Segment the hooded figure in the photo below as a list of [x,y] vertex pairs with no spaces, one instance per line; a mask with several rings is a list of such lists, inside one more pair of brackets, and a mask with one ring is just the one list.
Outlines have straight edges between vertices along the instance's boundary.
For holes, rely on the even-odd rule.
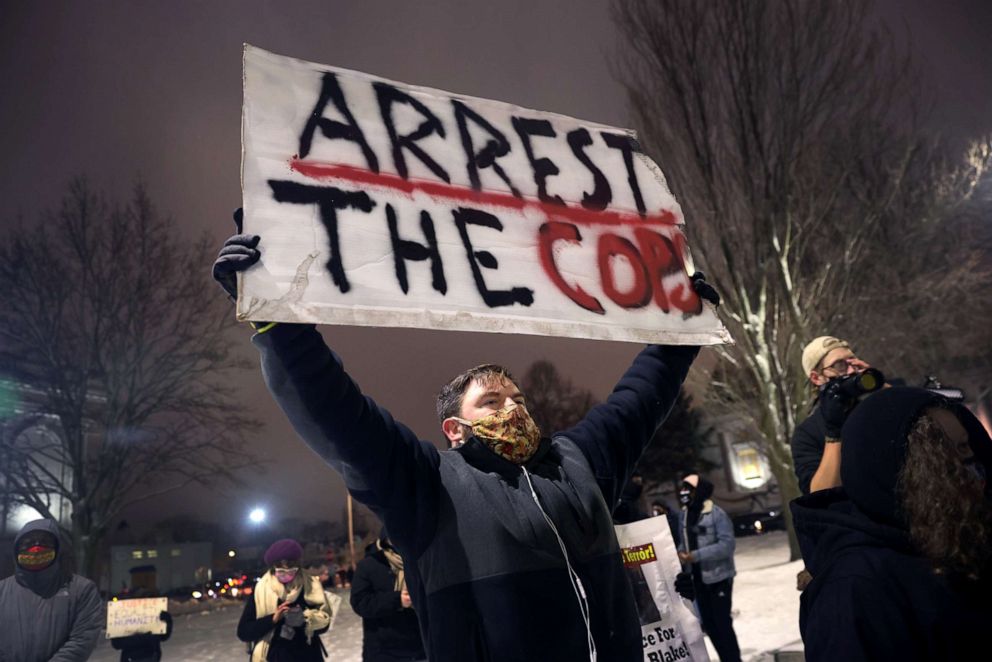
[[800,624],[807,660],[905,660],[966,659],[985,647],[985,630],[992,621],[992,603],[988,600],[992,562],[992,508],[986,476],[992,462],[992,440],[970,412],[925,389],[896,387],[881,391],[859,405],[842,428],[842,486],[801,497],[791,503],[793,519],[807,565],[814,578],[801,597]]
[[93,582],[71,572],[68,549],[54,520],[40,519],[26,523],[14,540],[15,574],[0,582],[0,662],[81,662],[88,659],[95,647],[104,623],[103,603]]
[[691,570],[701,622],[704,630],[711,640],[722,662],[735,662],[740,660],[740,651],[731,617],[733,579],[736,573],[734,562],[735,541],[732,521],[727,514],[710,500],[715,488],[709,481],[695,474],[686,476],[679,490],[680,514],[679,522],[680,538],[679,559]]

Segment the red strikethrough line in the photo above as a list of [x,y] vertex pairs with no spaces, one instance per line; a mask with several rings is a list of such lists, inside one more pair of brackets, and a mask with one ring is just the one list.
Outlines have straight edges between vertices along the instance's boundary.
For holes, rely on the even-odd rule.
[[301,160],[294,156],[289,162],[291,169],[307,177],[319,180],[336,179],[361,184],[392,189],[411,196],[415,190],[432,197],[438,197],[463,202],[520,210],[527,206],[537,207],[549,218],[568,220],[578,224],[641,225],[675,225],[677,221],[673,213],[667,210],[657,214],[642,217],[636,214],[613,211],[596,211],[519,198],[509,194],[481,191],[455,185],[424,181],[410,181],[395,175],[379,173],[349,166]]

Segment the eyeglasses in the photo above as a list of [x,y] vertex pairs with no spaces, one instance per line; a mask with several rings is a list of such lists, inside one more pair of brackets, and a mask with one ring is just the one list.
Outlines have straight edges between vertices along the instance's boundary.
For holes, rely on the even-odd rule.
[[830,370],[836,373],[846,373],[848,368],[852,361],[859,360],[854,355],[843,359],[839,359],[830,365],[821,369],[821,373]]

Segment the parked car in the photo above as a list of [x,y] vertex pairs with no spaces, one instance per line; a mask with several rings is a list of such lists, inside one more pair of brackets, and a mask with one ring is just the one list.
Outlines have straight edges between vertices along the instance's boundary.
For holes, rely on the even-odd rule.
[[736,536],[760,535],[772,530],[785,530],[785,522],[781,511],[777,510],[771,510],[767,511],[755,512],[742,515],[733,516],[732,519]]

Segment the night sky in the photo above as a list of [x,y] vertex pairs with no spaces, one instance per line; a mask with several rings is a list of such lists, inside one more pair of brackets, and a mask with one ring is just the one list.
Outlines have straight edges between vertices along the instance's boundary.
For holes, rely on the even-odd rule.
[[[175,220],[176,232],[194,235],[206,230],[220,244],[231,232],[230,211],[239,205],[241,58],[243,41],[279,53],[410,83],[499,100],[617,126],[630,125],[621,86],[611,76],[609,60],[620,39],[609,19],[608,2],[596,0],[440,0],[419,2],[265,0],[28,2],[5,0],[0,3],[0,144],[3,154],[0,181],[0,227],[7,228],[19,217],[34,223],[42,210],[55,207],[72,176],[83,175],[112,199],[123,199],[137,180],[143,181],[157,206]],[[638,349],[636,345],[533,337],[410,330],[324,327],[324,335],[362,387],[424,438],[441,441],[432,406],[437,386],[467,367],[485,362],[504,363],[520,376],[536,359],[550,358],[565,376],[603,398]],[[167,514],[189,513],[206,520],[241,522],[252,504],[267,505],[271,518],[337,519],[345,494],[340,480],[303,446],[269,397],[256,370],[243,374],[243,397],[268,425],[253,438],[253,450],[264,457],[265,473],[243,475],[252,487],[186,491],[165,502],[136,508],[127,514],[132,526]],[[987,49],[992,27],[992,2],[973,0],[941,2],[887,0],[878,7],[897,33],[911,32],[926,88],[935,102],[934,127],[958,137],[992,129],[992,58]],[[243,332],[244,355],[253,358],[248,329]],[[207,263],[203,265],[204,286],[213,287]]]

